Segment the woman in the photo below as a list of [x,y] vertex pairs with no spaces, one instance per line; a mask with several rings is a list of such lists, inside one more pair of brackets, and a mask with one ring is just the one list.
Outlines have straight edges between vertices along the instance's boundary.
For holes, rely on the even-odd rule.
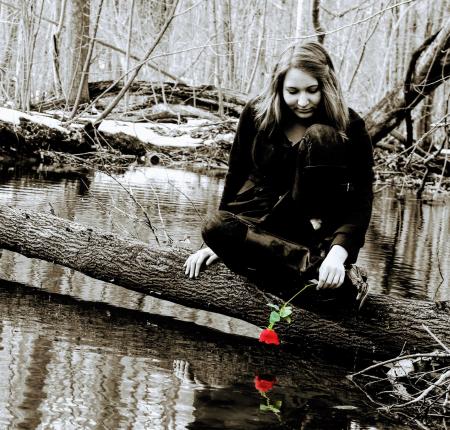
[[274,289],[282,291],[287,282],[318,277],[318,289],[334,289],[344,284],[345,266],[355,262],[370,220],[372,201],[373,162],[371,141],[362,119],[345,104],[330,56],[321,44],[312,42],[302,45],[292,46],[284,52],[275,68],[269,85],[263,94],[247,104],[242,112],[229,160],[229,168],[218,213],[205,223],[202,234],[207,247],[190,256],[185,263],[185,274],[192,278],[197,276],[203,264],[209,265],[220,258],[235,272],[254,277]]

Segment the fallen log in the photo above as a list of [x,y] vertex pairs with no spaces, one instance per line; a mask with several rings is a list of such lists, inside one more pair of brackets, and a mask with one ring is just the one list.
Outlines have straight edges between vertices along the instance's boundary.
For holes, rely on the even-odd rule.
[[37,155],[41,151],[50,149],[54,151],[75,154],[97,151],[101,152],[105,148],[110,147],[123,154],[130,154],[141,156],[146,153],[151,145],[146,144],[135,137],[121,133],[116,134],[98,131],[93,136],[86,132],[81,125],[74,127],[65,127],[61,121],[48,117],[30,115],[10,109],[0,108],[0,154],[19,155]]
[[[183,274],[182,265],[189,251],[154,246],[94,229],[47,214],[35,213],[2,206],[0,210],[0,248],[11,250],[32,258],[37,258],[72,268],[94,278],[113,283],[129,289],[191,307],[219,313],[244,320],[261,327],[267,326],[269,312],[268,303],[281,304],[281,299],[258,288],[241,277],[234,275],[221,264],[215,265],[197,279],[188,279]],[[438,303],[394,298],[371,293],[359,313],[347,311],[324,315],[295,307],[293,322],[289,325],[278,324],[281,340],[294,343],[307,341],[311,345],[328,345],[343,349],[358,348],[361,352],[383,355],[397,354],[402,349],[413,351],[417,349],[428,350],[434,346],[434,342],[422,328],[422,324],[426,325],[445,343],[450,343],[450,307],[446,301]]]
[[[133,95],[144,96],[149,96],[147,101],[139,105],[133,106],[133,110],[138,110],[162,103],[186,105],[204,109],[210,112],[217,113],[219,109],[219,97],[217,88],[212,85],[207,85],[191,86],[183,83],[165,82],[164,83],[144,81],[135,81],[131,85],[128,91]],[[239,117],[243,107],[248,100],[248,96],[239,92],[227,89],[221,89],[224,112],[227,116],[236,118]],[[101,97],[97,104],[97,108],[103,105],[102,98],[116,95],[123,89],[123,82],[116,82],[110,80],[106,81],[97,81],[89,83],[89,93],[92,100]],[[60,108],[64,106],[65,99],[57,99],[40,102],[31,107],[37,111]]]

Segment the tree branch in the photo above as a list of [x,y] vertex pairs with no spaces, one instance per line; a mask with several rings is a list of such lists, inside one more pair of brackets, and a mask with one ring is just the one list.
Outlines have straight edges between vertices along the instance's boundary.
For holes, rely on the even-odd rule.
[[135,79],[142,67],[149,58],[156,47],[162,38],[173,19],[175,15],[175,12],[179,2],[179,0],[174,0],[174,2],[168,18],[159,33],[155,40],[147,52],[142,61],[137,67],[135,67],[131,75],[126,84],[115,98],[111,102],[103,112],[93,121],[93,125],[96,126],[101,123],[101,121],[109,115],[109,114],[119,102],[122,98]]

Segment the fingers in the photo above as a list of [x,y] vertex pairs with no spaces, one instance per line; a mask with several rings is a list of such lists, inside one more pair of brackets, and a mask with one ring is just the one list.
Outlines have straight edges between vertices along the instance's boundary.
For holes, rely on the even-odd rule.
[[201,265],[203,261],[202,253],[199,251],[188,257],[188,258],[184,264],[183,267],[185,267],[185,275],[189,277],[190,278],[197,277],[199,273]]
[[212,264],[214,262],[220,258],[212,251],[211,250],[211,254],[207,260],[205,264],[207,265],[205,266],[208,266]]
[[330,267],[326,265],[322,265],[319,270],[319,282],[317,286],[317,289],[337,288],[341,286],[344,281],[345,275],[345,271],[344,267]]
[[213,251],[208,248],[200,250],[188,257],[188,258],[183,265],[185,269],[185,275],[192,279],[198,277],[200,273],[203,264],[206,259],[206,265],[212,264],[218,257]]
[[[194,272],[193,278],[194,276],[194,278],[198,277],[203,261],[204,263],[205,256],[202,254],[195,262],[193,266],[194,266],[193,270]],[[191,276],[190,276],[191,278],[193,277]],[[192,270],[191,273],[192,275]]]

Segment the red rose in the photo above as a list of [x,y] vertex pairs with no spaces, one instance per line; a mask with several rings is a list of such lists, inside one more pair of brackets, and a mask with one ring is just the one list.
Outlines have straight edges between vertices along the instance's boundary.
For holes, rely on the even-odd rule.
[[270,380],[264,379],[258,376],[256,376],[254,380],[255,387],[258,391],[262,392],[266,392],[272,389],[276,382],[276,379],[274,378]]
[[262,331],[259,337],[259,341],[268,344],[272,344],[279,345],[280,343],[277,333],[274,330],[267,328],[263,330]]

